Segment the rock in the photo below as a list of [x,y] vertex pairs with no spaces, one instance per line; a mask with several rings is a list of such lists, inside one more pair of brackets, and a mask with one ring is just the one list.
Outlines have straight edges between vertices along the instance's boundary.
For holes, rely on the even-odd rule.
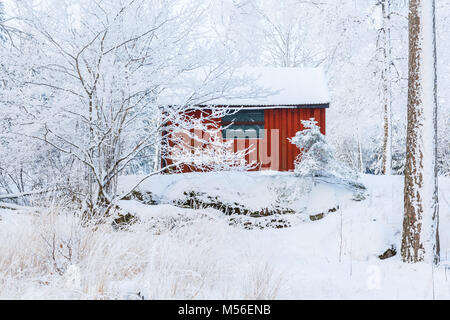
[[310,215],[309,217],[311,221],[315,221],[323,219],[326,214],[332,213],[336,212],[339,208],[339,206],[335,206],[337,207],[330,208],[327,212],[323,213],[321,213],[314,215]]
[[186,198],[175,201],[174,205],[184,208],[196,209],[203,208],[212,208],[220,211],[227,215],[242,215],[249,216],[254,218],[270,216],[277,214],[281,215],[284,214],[292,214],[296,213],[293,209],[277,206],[270,208],[265,208],[258,210],[251,210],[236,202],[232,204],[222,202],[218,197],[213,197],[206,194],[206,193],[194,191],[183,192]]
[[378,256],[380,260],[381,259],[382,260],[390,258],[396,255],[397,252],[394,246],[392,244],[391,248],[387,249],[384,253]]
[[159,203],[159,202],[155,200],[153,194],[150,192],[145,192],[137,190],[134,190],[126,196],[121,199],[122,200],[136,200],[144,204],[150,205],[154,205]]
[[321,214],[314,215],[310,215],[309,217],[311,221],[315,221],[323,219],[324,215],[324,213],[319,213]]
[[366,195],[365,197],[364,193],[360,192],[357,192],[353,194],[353,196],[352,200],[357,201],[357,202],[366,200]]
[[133,224],[138,221],[138,218],[133,215],[129,213],[128,213],[124,215],[119,213],[118,216],[118,218],[114,219],[113,224],[112,222],[113,228],[117,230],[126,228],[132,224]]
[[276,229],[287,228],[292,226],[290,222],[285,219],[280,215],[274,215],[270,217],[261,217],[254,219],[250,217],[239,216],[229,217],[229,225],[234,226],[241,227],[248,230],[272,228]]

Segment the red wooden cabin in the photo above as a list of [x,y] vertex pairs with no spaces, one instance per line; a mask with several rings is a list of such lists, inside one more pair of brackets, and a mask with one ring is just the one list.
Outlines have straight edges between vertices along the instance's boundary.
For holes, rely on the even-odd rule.
[[[202,110],[195,111],[191,116],[199,119],[203,113],[209,113],[212,108],[225,108],[234,109],[232,114],[216,120],[217,124],[222,127],[221,138],[226,141],[233,140],[234,151],[252,147],[253,151],[246,155],[246,162],[257,161],[256,170],[292,171],[294,167],[294,162],[299,153],[298,148],[287,140],[294,137],[297,131],[302,130],[301,121],[315,118],[324,135],[326,131],[326,110],[329,106],[330,99],[324,74],[322,70],[317,68],[245,68],[246,72],[250,72],[255,77],[258,87],[268,88],[271,93],[264,98],[256,99],[245,98],[239,99],[218,99],[206,105],[202,105]],[[171,164],[171,159],[163,159],[163,165]],[[193,167],[185,167],[182,172],[192,171]]]

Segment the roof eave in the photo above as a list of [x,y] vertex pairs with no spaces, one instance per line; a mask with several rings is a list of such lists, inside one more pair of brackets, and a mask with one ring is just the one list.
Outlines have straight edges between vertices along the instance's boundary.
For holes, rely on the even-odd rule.
[[203,104],[195,105],[199,107],[210,108],[243,108],[264,109],[293,108],[297,109],[318,108],[329,108],[330,106],[330,102],[325,102],[327,103],[320,103],[298,104],[282,104],[260,105],[236,105],[238,104],[229,105]]

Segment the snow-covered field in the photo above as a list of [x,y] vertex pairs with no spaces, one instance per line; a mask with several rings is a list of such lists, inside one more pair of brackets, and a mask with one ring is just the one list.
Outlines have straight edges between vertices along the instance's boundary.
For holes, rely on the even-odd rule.
[[[450,271],[443,263],[437,268],[427,264],[408,265],[401,262],[399,254],[383,261],[377,257],[392,246],[399,249],[402,223],[403,177],[365,176],[361,180],[367,187],[362,201],[355,201],[355,193],[343,187],[320,181],[308,194],[299,179],[288,173],[259,172],[233,173],[198,173],[152,177],[141,186],[140,191],[150,191],[159,205],[148,205],[136,200],[125,200],[120,203],[121,209],[139,217],[139,221],[124,230],[116,231],[109,223],[82,228],[81,218],[55,206],[39,215],[22,211],[0,210],[0,298],[132,299],[137,298],[153,299],[174,298],[199,299],[374,299],[450,299]],[[242,225],[230,225],[230,217],[213,208],[199,209],[180,208],[173,203],[192,191],[217,199],[224,203],[239,204],[253,210],[280,206],[290,208],[298,213],[284,215],[291,227],[246,230]],[[441,258],[445,261],[450,250],[450,178],[440,178],[440,214]],[[128,177],[120,184],[124,189],[135,181],[137,177]],[[326,212],[322,219],[311,221],[308,216]],[[327,213],[330,208],[338,210]]]

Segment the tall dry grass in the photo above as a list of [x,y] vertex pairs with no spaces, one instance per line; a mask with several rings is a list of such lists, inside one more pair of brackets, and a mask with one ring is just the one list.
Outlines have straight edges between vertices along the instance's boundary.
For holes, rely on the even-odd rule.
[[[236,232],[243,232],[227,225],[224,219],[197,219],[188,224],[155,234],[152,230],[151,221],[140,221],[126,230],[114,230],[110,221],[83,221],[82,214],[67,211],[64,207],[54,206],[37,215],[16,214],[12,211],[4,212],[0,224],[0,299],[19,299],[204,299],[213,298],[276,299],[283,284],[281,277],[274,274],[269,262],[259,261],[254,268],[241,268],[240,264],[246,255],[240,255],[232,240]],[[247,265],[255,262],[245,261]]]

